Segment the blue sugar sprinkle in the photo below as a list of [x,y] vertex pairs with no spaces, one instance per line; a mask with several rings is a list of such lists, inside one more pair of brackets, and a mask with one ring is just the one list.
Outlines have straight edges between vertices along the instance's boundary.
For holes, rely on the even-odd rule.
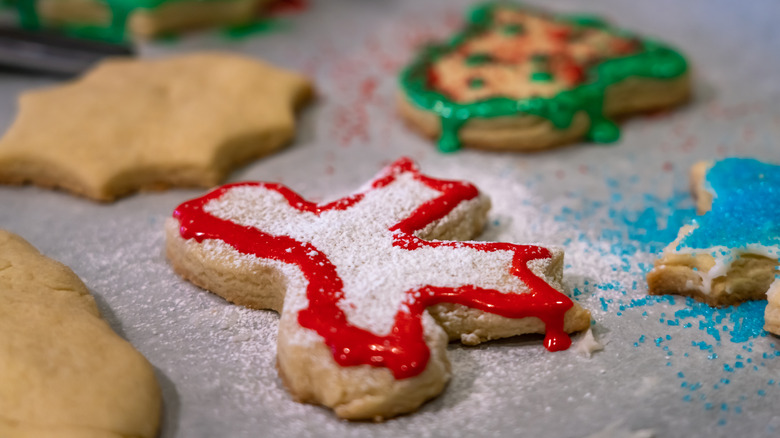
[[684,378],[684,376],[683,372],[678,372],[677,375],[680,378]]
[[709,191],[717,195],[713,201],[711,211],[695,220],[699,226],[682,240],[677,248],[710,248],[719,246],[732,247],[743,247],[749,244],[757,244],[765,246],[780,246],[780,225],[777,221],[780,208],[780,166],[760,162],[754,159],[736,158],[727,158],[717,162],[707,171],[706,182]]
[[718,421],[717,425],[719,426],[723,426],[727,424],[727,423],[726,419],[722,418]]
[[723,365],[724,371],[728,372],[732,372],[735,370],[730,365],[726,364]]
[[[723,333],[727,334],[730,340],[735,343],[742,343],[754,338],[766,336],[766,332],[763,329],[763,315],[767,304],[766,300],[752,301],[745,302],[740,305],[721,308],[714,308],[702,303],[692,300],[686,300],[688,307],[675,312],[675,318],[685,320],[683,319],[695,318],[699,319],[699,329],[709,334],[717,341],[721,341],[721,326]],[[722,325],[725,321],[731,322],[734,326]]]
[[762,389],[761,389],[757,391],[757,394],[762,397],[766,395],[766,391]]
[[734,412],[738,414],[742,413],[742,409],[741,406],[737,406],[734,408]]
[[725,378],[721,378],[721,380],[720,381],[725,384],[729,384],[730,382],[730,380]]
[[691,396],[688,394],[687,394],[681,399],[686,402],[690,402],[691,400]]
[[742,362],[738,361],[734,364],[734,368],[744,368],[744,364]]
[[709,355],[706,357],[710,360],[717,359],[718,357],[719,356],[715,353],[713,353]]
[[713,408],[713,404],[709,402],[708,402],[704,404],[704,408],[707,410],[712,410]]
[[721,410],[724,411],[728,411],[728,404],[726,403],[722,403],[721,406]]

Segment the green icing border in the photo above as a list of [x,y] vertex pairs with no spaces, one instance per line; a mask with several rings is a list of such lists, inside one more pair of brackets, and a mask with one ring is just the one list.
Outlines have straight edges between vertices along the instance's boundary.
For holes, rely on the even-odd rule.
[[460,148],[459,130],[471,117],[486,118],[524,114],[534,115],[547,119],[558,129],[564,129],[569,126],[577,112],[584,110],[590,118],[591,123],[587,139],[601,143],[615,142],[621,135],[616,124],[603,115],[603,96],[608,86],[632,76],[648,77],[658,79],[674,79],[685,73],[688,68],[685,58],[679,53],[663,43],[638,37],[632,33],[612,27],[597,17],[586,15],[554,15],[555,20],[581,26],[607,30],[614,34],[638,39],[644,50],[635,54],[605,61],[591,68],[587,73],[592,80],[572,89],[563,91],[550,98],[528,98],[519,100],[503,97],[492,98],[464,104],[452,101],[442,94],[427,88],[427,69],[430,63],[451,51],[462,43],[492,25],[492,10],[497,7],[515,7],[529,10],[533,9],[516,4],[490,2],[476,7],[471,11],[466,27],[447,42],[426,47],[417,58],[400,73],[400,84],[408,99],[418,107],[438,114],[441,119],[441,135],[438,142],[439,149],[443,152],[454,152]]
[[[113,42],[121,42],[126,40],[126,25],[130,15],[137,9],[155,9],[164,4],[191,0],[94,0],[105,5],[109,8],[111,19],[109,26],[87,25],[67,25],[62,27],[65,33],[76,36]],[[16,7],[20,24],[24,28],[34,30],[41,28],[40,18],[37,12],[36,6],[37,0],[16,0]],[[225,2],[237,0],[196,0],[200,2]]]

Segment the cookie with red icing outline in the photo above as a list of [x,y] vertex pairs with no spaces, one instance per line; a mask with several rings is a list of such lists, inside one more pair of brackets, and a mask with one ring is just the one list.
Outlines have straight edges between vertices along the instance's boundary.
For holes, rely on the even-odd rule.
[[237,304],[280,312],[277,360],[280,375],[293,396],[300,401],[325,405],[346,419],[382,419],[412,411],[442,391],[451,374],[446,354],[447,342],[456,339],[470,345],[488,340],[530,333],[545,333],[545,346],[552,351],[569,348],[569,333],[589,328],[590,314],[562,293],[563,250],[533,245],[463,241],[480,234],[491,202],[470,183],[435,179],[421,174],[411,159],[399,159],[357,193],[326,204],[310,203],[287,187],[273,183],[242,183],[227,185],[180,205],[166,224],[167,255],[175,271],[188,280]]
[[507,150],[535,150],[573,142],[584,137],[597,142],[612,142],[618,139],[619,131],[612,118],[623,114],[662,109],[678,104],[688,97],[690,88],[687,64],[684,58],[671,47],[610,26],[594,16],[555,15],[529,7],[503,2],[492,2],[474,9],[465,28],[448,42],[427,47],[401,74],[400,112],[410,125],[430,137],[438,137],[441,151],[453,151],[462,146]]

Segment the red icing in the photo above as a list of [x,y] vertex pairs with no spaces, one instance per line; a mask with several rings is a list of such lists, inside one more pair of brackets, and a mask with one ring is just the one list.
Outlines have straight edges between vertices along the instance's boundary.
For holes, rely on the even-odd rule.
[[572,34],[572,30],[570,27],[561,25],[559,26],[555,25],[551,25],[548,31],[548,35],[551,39],[556,40],[562,43],[569,39]]
[[309,8],[309,4],[308,0],[276,0],[269,5],[267,9],[269,13],[275,14],[276,13],[301,12]]
[[437,74],[433,68],[428,68],[426,72],[427,74],[426,83],[428,87],[432,88],[436,87],[439,83],[439,79]]
[[531,292],[519,294],[481,288],[465,284],[457,288],[424,286],[406,292],[405,308],[396,313],[394,326],[388,336],[380,336],[352,325],[337,304],[344,296],[342,279],[326,255],[310,244],[297,241],[287,236],[276,236],[213,216],[202,209],[209,201],[220,197],[234,186],[258,186],[281,194],[293,208],[318,215],[327,210],[346,210],[361,202],[365,194],[360,193],[323,205],[309,202],[285,186],[271,183],[242,183],[223,186],[202,197],[183,203],[173,213],[179,221],[181,237],[202,242],[205,238],[222,240],[240,252],[298,266],[308,282],[306,290],[309,306],[298,313],[298,321],[301,326],[316,331],[331,349],[334,358],[341,366],[366,365],[389,368],[397,379],[412,377],[422,372],[427,364],[430,352],[424,341],[421,315],[426,308],[437,303],[455,303],[510,318],[538,317],[546,326],[545,347],[551,351],[565,350],[571,342],[563,327],[564,314],[573,304],[569,299],[531,272],[527,265],[529,261],[551,257],[549,251],[542,247],[501,243],[424,241],[413,234],[433,221],[443,218],[460,203],[478,197],[478,190],[467,182],[438,180],[420,174],[411,160],[403,158],[394,163],[371,184],[372,190],[389,185],[402,173],[412,173],[417,180],[439,192],[440,196],[421,205],[407,217],[389,229],[393,234],[395,246],[411,251],[424,247],[468,247],[487,252],[508,251],[515,253],[510,271],[528,286]]

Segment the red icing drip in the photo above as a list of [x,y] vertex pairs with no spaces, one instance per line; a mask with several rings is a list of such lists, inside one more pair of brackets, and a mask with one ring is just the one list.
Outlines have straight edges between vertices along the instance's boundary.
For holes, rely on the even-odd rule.
[[287,187],[270,183],[249,183],[226,185],[202,197],[183,203],[173,213],[179,221],[181,237],[202,242],[205,238],[222,240],[240,252],[298,266],[308,282],[306,294],[310,305],[298,313],[300,326],[316,331],[330,348],[337,363],[343,366],[366,365],[389,368],[397,379],[416,376],[425,369],[430,353],[424,341],[421,315],[427,307],[440,303],[455,303],[510,318],[538,317],[546,326],[545,347],[552,352],[570,347],[570,339],[564,330],[564,314],[574,303],[531,272],[527,265],[529,261],[551,257],[549,251],[543,247],[496,243],[439,241],[425,241],[413,235],[430,223],[444,217],[462,202],[475,198],[479,193],[474,186],[465,182],[437,180],[420,174],[411,160],[402,157],[372,183],[371,189],[389,186],[401,173],[412,173],[417,180],[442,194],[438,197],[421,205],[405,219],[390,228],[394,238],[394,245],[410,251],[424,247],[467,247],[486,252],[503,251],[514,252],[511,272],[527,285],[532,292],[523,294],[508,293],[466,285],[457,288],[425,286],[406,292],[405,308],[397,312],[394,325],[389,335],[380,336],[351,325],[337,303],[344,297],[342,281],[329,258],[311,244],[297,241],[287,236],[274,236],[257,229],[220,219],[204,211],[204,205],[237,186],[258,186],[281,194],[293,208],[318,215],[327,210],[345,210],[359,203],[365,194],[356,194],[325,205],[308,202]]

